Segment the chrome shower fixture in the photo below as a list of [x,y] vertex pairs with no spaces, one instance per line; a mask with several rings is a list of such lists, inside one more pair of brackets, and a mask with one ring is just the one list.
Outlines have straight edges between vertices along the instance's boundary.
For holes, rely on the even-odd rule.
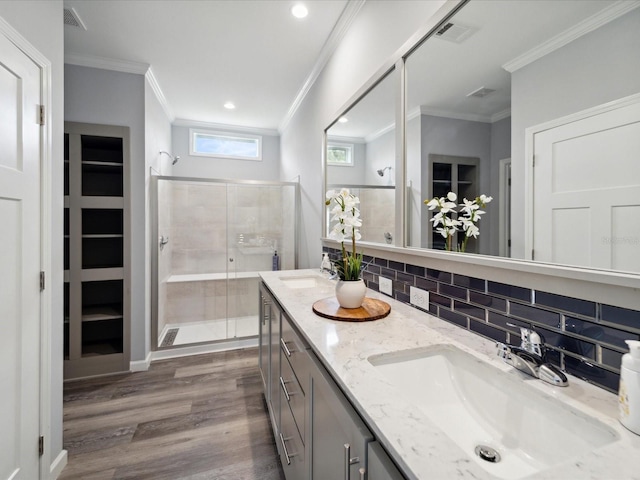
[[166,151],[160,151],[160,154],[165,154],[171,158],[172,160],[172,165],[174,165],[180,160],[180,156],[176,155],[175,156],[172,154]]
[[390,166],[388,166],[382,169],[378,169],[377,171],[378,175],[382,177],[382,175],[383,177],[386,170],[390,170],[392,167]]

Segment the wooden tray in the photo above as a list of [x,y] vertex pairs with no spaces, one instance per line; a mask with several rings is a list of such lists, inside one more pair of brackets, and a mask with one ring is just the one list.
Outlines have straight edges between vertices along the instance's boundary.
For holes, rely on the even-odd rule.
[[335,297],[330,297],[318,301],[313,304],[313,311],[318,315],[327,318],[340,321],[359,322],[371,321],[383,318],[389,315],[391,309],[390,305],[383,301],[376,299],[366,297],[361,307],[353,309],[346,309],[341,307]]

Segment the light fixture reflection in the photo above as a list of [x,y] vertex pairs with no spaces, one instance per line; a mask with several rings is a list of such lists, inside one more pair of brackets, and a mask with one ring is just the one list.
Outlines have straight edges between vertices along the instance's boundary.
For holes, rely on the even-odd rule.
[[229,101],[224,104],[224,108],[231,110],[235,109],[236,108],[233,102],[232,102]]
[[349,121],[348,118],[343,116],[344,117],[340,117],[338,121],[340,123],[345,123]]

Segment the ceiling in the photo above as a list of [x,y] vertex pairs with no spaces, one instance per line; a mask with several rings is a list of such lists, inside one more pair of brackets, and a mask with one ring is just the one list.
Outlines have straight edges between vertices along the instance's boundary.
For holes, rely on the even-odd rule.
[[[305,0],[298,2],[287,0],[180,0],[65,0],[64,6],[75,10],[87,29],[65,25],[65,62],[93,66],[96,58],[106,65],[113,61],[151,66],[154,77],[166,100],[166,110],[174,119],[276,130],[286,120],[290,109],[332,44],[349,10],[347,0]],[[310,13],[305,19],[297,19],[289,11],[295,3],[305,3]],[[234,110],[225,109],[223,105],[230,101],[236,105]]]

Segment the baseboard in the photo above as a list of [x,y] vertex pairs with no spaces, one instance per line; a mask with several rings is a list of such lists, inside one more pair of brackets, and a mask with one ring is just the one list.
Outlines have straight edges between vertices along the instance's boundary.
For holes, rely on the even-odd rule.
[[60,475],[67,464],[68,460],[68,454],[67,450],[63,449],[56,458],[50,465],[50,472],[49,476],[50,480],[56,480]]
[[136,372],[147,371],[149,368],[151,361],[151,352],[149,352],[145,360],[135,361],[130,361],[130,371],[132,372]]
[[237,349],[254,347],[258,346],[258,337],[251,337],[247,338],[227,341],[222,342],[171,348],[155,351],[150,353],[151,357],[151,361],[194,355],[224,351]]

